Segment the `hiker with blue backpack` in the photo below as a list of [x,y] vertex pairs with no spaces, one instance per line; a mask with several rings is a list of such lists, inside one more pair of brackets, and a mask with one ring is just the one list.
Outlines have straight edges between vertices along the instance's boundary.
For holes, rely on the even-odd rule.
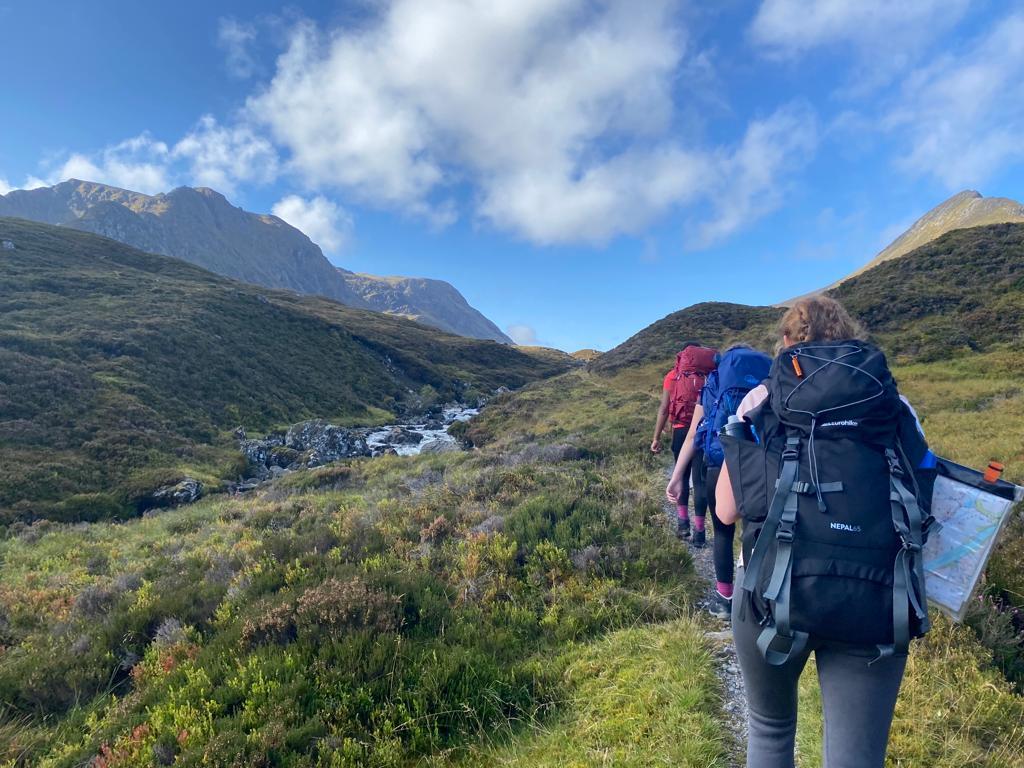
[[[666,489],[666,496],[675,503],[679,499],[686,480],[686,468],[691,460],[696,460],[694,486],[704,489],[714,528],[713,559],[716,578],[716,599],[711,611],[722,618],[730,617],[733,592],[734,565],[733,544],[736,524],[722,522],[715,513],[715,489],[725,456],[718,434],[749,391],[761,383],[768,376],[771,360],[767,355],[745,346],[734,346],[718,357],[716,369],[708,374],[686,438],[681,449],[671,478]],[[705,545],[704,519],[696,517],[692,545],[699,548]]]
[[824,296],[798,300],[783,316],[780,328],[782,346],[766,383],[749,392],[721,440],[727,457],[716,491],[716,514],[725,525],[743,519],[739,590],[733,602],[732,627],[748,702],[747,768],[793,768],[799,679],[813,651],[824,711],[823,768],[882,768],[911,638],[923,635],[929,628],[922,551],[931,524],[930,501],[936,466],[914,412],[899,393],[882,352],[871,344],[839,303]]

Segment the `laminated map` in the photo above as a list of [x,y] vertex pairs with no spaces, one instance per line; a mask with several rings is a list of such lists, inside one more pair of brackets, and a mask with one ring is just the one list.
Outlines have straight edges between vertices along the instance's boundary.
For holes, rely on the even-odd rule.
[[999,534],[1009,517],[1015,502],[1024,500],[1024,488],[1001,480],[994,483],[984,482],[982,473],[940,458],[932,502],[932,513],[943,528],[931,533],[924,551],[927,596],[930,601],[957,621],[962,620]]

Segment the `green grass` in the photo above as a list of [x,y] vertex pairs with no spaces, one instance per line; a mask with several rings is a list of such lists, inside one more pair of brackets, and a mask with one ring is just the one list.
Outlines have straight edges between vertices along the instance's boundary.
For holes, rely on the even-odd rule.
[[534,441],[550,443],[569,442],[594,453],[605,455],[624,454],[643,455],[639,450],[646,434],[652,429],[660,391],[660,377],[654,368],[629,370],[613,377],[602,376],[580,369],[546,381],[533,384],[517,392],[495,398],[478,418],[473,420],[464,435],[476,445],[491,445],[512,449],[517,445]]
[[[990,654],[966,628],[953,625],[943,617],[939,617],[934,628],[925,639],[914,645],[897,705],[890,741],[887,766],[906,768],[1016,768],[1024,764],[1024,700],[990,665]],[[799,767],[804,768],[821,768],[822,727],[820,692],[812,660],[801,680],[798,728]]]
[[943,361],[896,366],[894,371],[901,389],[921,415],[929,442],[937,453],[972,467],[984,468],[992,458],[1005,463],[1007,480],[1024,483],[1024,359],[1018,346],[1002,345],[987,353],[962,355]]
[[[261,495],[240,499],[218,498],[123,524],[62,525],[42,523],[0,543],[5,576],[0,592],[0,612],[5,618],[0,656],[0,763],[22,753],[25,765],[72,766],[106,754],[114,765],[156,765],[160,755],[176,755],[179,765],[241,764],[389,766],[476,749],[487,734],[515,734],[572,720],[589,671],[621,654],[606,680],[625,687],[653,663],[661,669],[674,658],[632,658],[642,646],[700,659],[705,652],[685,619],[696,584],[688,554],[665,527],[658,490],[646,463],[623,456],[608,459],[600,470],[587,460],[538,460],[491,449],[475,453],[352,461],[289,477]],[[678,715],[714,721],[716,700],[710,671],[679,675],[667,688],[621,710],[639,728],[643,708],[683,692]],[[717,755],[722,748],[704,725],[681,755]],[[680,622],[650,635],[606,633],[670,621]],[[605,703],[606,736],[595,734],[595,746],[614,735],[614,703]],[[500,515],[502,532],[472,533],[473,526]]]
[[571,653],[564,676],[570,693],[558,717],[529,724],[523,732],[513,733],[511,739],[498,737],[492,745],[473,747],[453,761],[441,760],[427,762],[432,766],[454,765],[493,768],[575,768],[665,766],[704,768],[729,765],[728,758],[736,747],[721,726],[714,664],[700,626],[689,620],[679,620],[655,627],[622,630]]

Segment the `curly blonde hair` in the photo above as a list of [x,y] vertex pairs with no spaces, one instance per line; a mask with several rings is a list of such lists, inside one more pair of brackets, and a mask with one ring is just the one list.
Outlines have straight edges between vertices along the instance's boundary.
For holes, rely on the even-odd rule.
[[866,331],[858,322],[854,320],[839,302],[826,296],[818,295],[800,299],[793,303],[784,314],[779,325],[780,349],[782,336],[788,337],[789,343],[794,344],[810,341],[830,341],[865,337]]

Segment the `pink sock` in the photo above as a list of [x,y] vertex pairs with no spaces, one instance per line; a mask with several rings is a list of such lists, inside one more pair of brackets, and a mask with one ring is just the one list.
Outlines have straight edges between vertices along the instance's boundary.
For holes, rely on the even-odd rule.
[[694,517],[693,524],[695,531],[699,532],[705,530],[705,516],[701,515],[695,515]]
[[724,597],[728,599],[732,598],[734,587],[732,583],[727,583],[718,581],[716,584],[717,591]]
[[688,520],[688,507],[681,505],[677,505],[677,515],[679,520]]

